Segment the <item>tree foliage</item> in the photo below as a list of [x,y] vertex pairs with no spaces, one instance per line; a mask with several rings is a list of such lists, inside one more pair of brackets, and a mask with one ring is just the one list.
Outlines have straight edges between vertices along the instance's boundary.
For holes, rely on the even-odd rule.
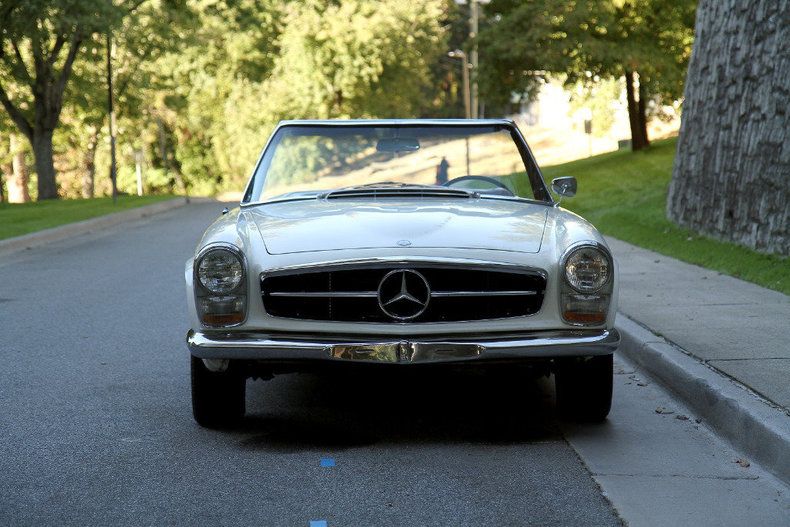
[[[436,97],[430,94],[435,84],[431,67],[446,50],[445,34],[441,23],[447,5],[440,0],[413,4],[395,0],[348,0],[343,2],[308,0],[287,3],[245,0],[219,9],[215,3],[204,3],[200,13],[202,27],[186,50],[167,59],[174,67],[174,81],[179,98],[164,101],[170,110],[184,104],[186,111],[174,113],[172,125],[179,135],[176,158],[186,172],[210,174],[207,182],[215,188],[241,188],[270,130],[281,119],[310,118],[416,117],[433,110]],[[227,24],[234,24],[234,32],[227,32]]]
[[486,98],[504,105],[515,96],[529,96],[534,88],[537,76],[547,73],[562,73],[570,84],[596,78],[611,79],[625,77],[634,147],[647,145],[646,124],[647,101],[651,99],[676,100],[682,96],[682,87],[691,51],[696,0],[534,0],[527,2],[515,0],[495,0],[490,6],[488,24],[479,37],[485,59],[481,71],[481,88]]
[[106,30],[118,21],[124,8],[109,2],[88,2],[81,0],[4,0],[0,5],[0,96],[0,102],[17,127],[31,142],[36,162],[39,199],[57,198],[52,151],[52,135],[60,120],[64,93],[76,59],[84,42],[94,34]]
[[[460,117],[464,112],[460,83],[462,63],[446,54],[457,47],[470,51],[468,7],[449,0],[173,0],[0,0],[0,138],[7,142],[11,132],[27,135],[35,162],[39,198],[101,194],[108,191],[107,37],[110,36],[121,192],[135,192],[135,167],[144,172],[145,190],[183,190],[202,193],[241,189],[269,132],[281,118]],[[515,98],[528,98],[535,93],[537,75],[562,71],[570,83],[587,82],[589,74],[615,80],[631,70],[645,94],[633,101],[679,97],[689,46],[693,0],[495,0],[485,7],[478,44],[481,58],[480,87],[488,115],[504,115]]]

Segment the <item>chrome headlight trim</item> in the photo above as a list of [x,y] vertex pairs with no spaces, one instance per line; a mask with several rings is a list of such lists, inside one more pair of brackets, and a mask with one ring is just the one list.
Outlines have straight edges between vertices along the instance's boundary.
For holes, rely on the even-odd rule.
[[[241,249],[231,243],[217,242],[205,246],[198,253],[194,259],[193,264],[193,283],[195,302],[195,306],[198,310],[199,299],[218,295],[244,297],[244,302],[245,306],[242,320],[238,322],[230,324],[222,324],[214,325],[203,322],[198,311],[198,318],[203,326],[209,328],[225,328],[236,327],[244,324],[247,320],[249,309],[249,304],[246,298],[248,293],[248,264],[245,256]],[[242,272],[240,281],[232,290],[220,293],[214,292],[204,286],[201,281],[199,275],[199,267],[202,260],[206,255],[215,250],[223,250],[231,253],[238,259],[241,264]]]
[[[599,242],[591,241],[584,241],[575,243],[568,247],[560,260],[560,272],[562,276],[562,283],[574,291],[583,294],[594,294],[602,291],[612,284],[614,272],[613,258],[608,248]],[[607,261],[608,269],[608,274],[605,281],[598,287],[594,289],[581,289],[576,287],[568,280],[567,273],[567,267],[568,261],[572,255],[578,251],[585,249],[592,249],[600,252]]]
[[[219,295],[229,294],[237,290],[242,283],[245,276],[244,266],[239,252],[230,249],[226,247],[212,247],[210,250],[203,252],[199,259],[196,260],[195,271],[199,284],[206,290],[212,294]],[[231,269],[223,269],[225,263],[215,261],[214,263],[218,268],[205,270],[203,266],[207,261],[218,258],[225,258],[227,262],[233,262],[226,265]],[[207,279],[217,282],[213,288],[207,281]],[[227,270],[231,273],[224,277],[222,271]],[[225,284],[222,282],[230,279],[229,283]],[[213,263],[208,263],[209,267]],[[204,271],[208,276],[204,276]]]
[[[558,271],[562,275],[559,279],[558,296],[560,316],[567,325],[578,327],[586,327],[601,326],[605,323],[606,317],[611,304],[611,295],[614,288],[614,262],[611,253],[607,247],[600,242],[589,240],[575,243],[569,246],[562,255]],[[567,278],[566,266],[570,257],[577,251],[584,248],[598,250],[607,260],[610,271],[606,280],[599,288],[591,291],[580,291],[571,284]],[[588,308],[603,318],[599,320],[580,320],[572,318],[568,315],[576,311],[565,313],[563,305],[571,297],[576,297],[574,301],[584,303],[589,302],[589,306],[582,306],[578,314],[583,314]]]

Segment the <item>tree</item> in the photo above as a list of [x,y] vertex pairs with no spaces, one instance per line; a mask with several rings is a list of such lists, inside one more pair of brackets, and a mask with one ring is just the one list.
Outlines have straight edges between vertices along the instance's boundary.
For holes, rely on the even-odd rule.
[[[112,103],[114,110],[106,113],[110,136],[110,180],[116,181],[117,169],[115,157],[115,144],[118,135],[137,150],[142,148],[141,136],[148,120],[151,116],[149,101],[158,97],[162,91],[170,89],[170,85],[159,80],[162,73],[158,60],[166,54],[178,54],[184,45],[178,36],[192,30],[198,22],[192,9],[185,0],[169,0],[165,2],[149,2],[141,5],[124,18],[110,38],[104,41],[103,49],[106,62],[102,65],[103,87],[103,100]],[[163,164],[175,177],[178,182],[180,191],[186,194],[187,189],[180,170],[169,163],[170,156],[165,155]],[[112,99],[108,100],[108,92],[111,81],[114,86],[112,90]],[[156,120],[158,129],[162,127],[157,114]]]
[[29,181],[29,176],[22,136],[12,131],[9,135],[9,151],[11,158],[11,173],[12,177],[8,180],[8,199],[10,203],[25,203],[31,201],[28,185]]
[[373,116],[382,117],[415,116],[430,103],[424,99],[422,90],[430,82],[430,64],[446,52],[440,20],[443,14],[443,2],[437,0],[415,3],[398,0],[350,0],[340,3],[325,0],[296,3],[288,13],[289,19],[280,39],[281,51],[275,66],[270,98],[277,98],[271,106],[278,118],[286,113],[293,117],[340,118]]
[[28,203],[31,199],[28,187],[29,181],[29,174],[26,159],[26,151],[23,138],[16,130],[13,124],[4,115],[0,113],[0,169],[2,173],[2,177],[5,181],[2,198],[10,203]]
[[218,186],[241,188],[267,136],[280,119],[350,117],[394,117],[417,116],[435,111],[437,95],[433,88],[434,72],[430,67],[448,51],[441,24],[445,17],[446,0],[411,3],[400,0],[344,0],[303,0],[296,2],[245,0],[225,3],[199,3],[200,21],[183,51],[163,59],[161,69],[173,71],[172,89],[157,102],[156,113],[167,136],[164,151],[174,147],[176,156],[169,159],[175,169],[183,169],[186,177],[210,179]]
[[650,98],[678,99],[682,92],[682,81],[689,55],[692,40],[695,0],[534,0],[527,2],[515,0],[495,0],[489,7],[488,23],[479,36],[482,50],[481,85],[485,98],[503,104],[515,95],[529,98],[534,92],[537,75],[549,73],[564,74],[568,85],[596,78],[609,79],[624,78],[633,149],[638,150],[649,145],[647,134],[647,103]]
[[[0,5],[0,90],[0,102],[21,133],[27,137],[33,149],[38,183],[38,199],[57,199],[56,173],[53,162],[53,133],[59,122],[65,90],[75,61],[86,38],[95,33],[105,30],[121,16],[123,10],[110,2],[98,2],[91,0],[1,0]],[[7,87],[12,83],[24,88],[14,95]]]
[[83,198],[93,198],[95,193],[96,153],[98,149],[100,132],[107,115],[106,107],[107,87],[102,81],[104,66],[102,58],[104,49],[103,39],[97,34],[86,40],[81,57],[76,60],[73,69],[73,77],[66,90],[60,126],[68,147],[66,152],[70,159],[74,160],[81,181],[79,182],[80,194]]
[[[194,4],[195,16],[191,26],[182,31],[182,46],[158,59],[156,63],[144,65],[156,88],[148,91],[147,104],[142,105],[144,115],[152,124],[153,142],[149,151],[154,165],[174,174],[182,174],[191,186],[196,185],[205,192],[213,192],[224,186],[240,187],[262,145],[269,122],[260,123],[268,97],[259,87],[270,75],[279,52],[278,38],[281,30],[282,2],[271,0],[203,0]],[[239,122],[256,122],[257,128],[239,130]]]
[[451,50],[462,49],[468,44],[469,36],[469,17],[464,6],[458,4],[453,0],[445,0],[443,7],[444,11],[438,22],[443,31],[442,38],[445,48],[429,66],[431,79],[424,89],[423,99],[431,103],[420,111],[420,117],[431,118],[456,118],[463,117],[465,113],[465,101],[463,97],[462,72],[463,63],[456,58],[449,57],[447,53]]
[[647,131],[647,104],[650,99],[677,101],[682,95],[682,87],[691,51],[696,0],[610,0],[611,7],[607,12],[606,34],[601,34],[600,29],[588,34],[589,39],[599,39],[605,44],[588,55],[588,66],[595,68],[611,77],[623,76],[625,80],[626,96],[632,139],[632,149],[637,150],[650,146]]
[[558,45],[557,20],[551,13],[554,6],[550,0],[539,0],[524,2],[520,0],[495,0],[484,9],[486,15],[481,26],[478,45],[480,53],[480,69],[478,74],[481,96],[490,110],[497,110],[501,113],[509,113],[513,102],[519,103],[533,98],[538,92],[540,76],[549,71],[567,71],[572,64],[563,46]]
[[667,203],[667,215],[677,223],[718,238],[740,243],[757,250],[787,255],[790,251],[790,83],[790,0],[755,0],[748,2],[733,0],[701,0],[697,17],[697,33],[685,88],[685,98],[678,148]]

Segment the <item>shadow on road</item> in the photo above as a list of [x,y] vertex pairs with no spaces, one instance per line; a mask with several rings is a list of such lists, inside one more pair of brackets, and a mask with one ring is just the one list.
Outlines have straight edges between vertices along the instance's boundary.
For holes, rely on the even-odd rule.
[[482,374],[449,372],[417,374],[408,372],[377,372],[363,376],[285,375],[265,383],[248,382],[248,415],[241,429],[234,432],[247,436],[239,442],[246,448],[282,452],[352,448],[383,443],[393,444],[460,443],[512,444],[556,440],[561,435],[554,417],[553,392],[549,381],[501,371]]

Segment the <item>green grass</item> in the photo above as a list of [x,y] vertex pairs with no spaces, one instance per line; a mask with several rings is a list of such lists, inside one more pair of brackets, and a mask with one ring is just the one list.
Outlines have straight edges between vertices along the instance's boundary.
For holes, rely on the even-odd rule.
[[787,258],[762,254],[734,244],[710,239],[678,226],[666,219],[665,213],[666,199],[676,147],[676,139],[655,142],[646,152],[618,151],[543,169],[547,180],[564,175],[577,177],[578,193],[576,197],[563,200],[562,205],[591,221],[602,233],[650,250],[764,286],[790,295],[790,262]]
[[0,203],[0,239],[4,239],[22,235],[41,230],[150,204],[167,199],[173,199],[173,195],[157,195],[155,196],[119,196],[116,204],[112,204],[112,199],[108,197],[89,199],[59,200],[50,200],[21,204]]

